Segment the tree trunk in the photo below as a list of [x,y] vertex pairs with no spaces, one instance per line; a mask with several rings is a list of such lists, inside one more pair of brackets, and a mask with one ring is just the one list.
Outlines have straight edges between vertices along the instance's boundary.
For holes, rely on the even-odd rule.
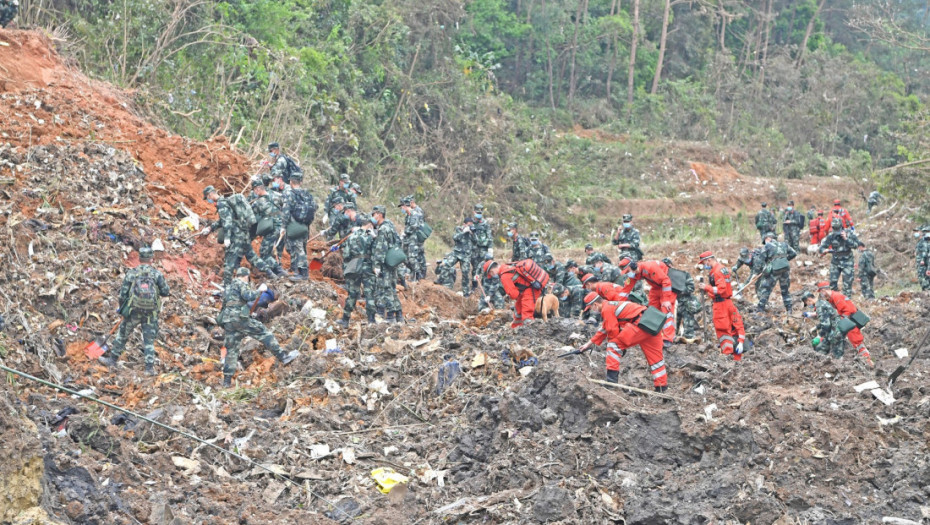
[[796,69],[802,66],[804,54],[805,54],[809,39],[812,33],[815,22],[819,15],[826,1],[827,0],[821,0],[814,14],[807,24],[806,30],[799,51],[795,66]]
[[656,94],[662,71],[668,31],[668,27],[670,12],[671,0],[665,0],[665,4],[659,48],[656,68],[651,88],[651,94],[654,95]]
[[580,0],[576,14],[572,43],[570,70],[570,79],[568,99],[568,106],[571,110],[576,88],[576,77],[575,73],[576,67],[576,55],[578,44],[578,36],[579,30],[582,20],[582,14],[587,11],[588,0]]
[[636,57],[637,46],[639,35],[639,12],[640,0],[633,0],[633,34],[631,44],[631,48],[628,72],[628,85],[627,108],[627,120],[631,121],[632,117],[634,92],[634,80]]
[[764,40],[762,44],[762,53],[758,89],[759,90],[758,94],[761,94],[764,84],[767,62],[767,52],[769,44],[773,18],[772,13],[772,0],[767,0],[767,6],[764,23]]
[[721,23],[721,27],[719,37],[719,42],[721,51],[726,51],[725,38],[727,22],[727,14],[724,5],[724,0],[719,0],[719,10]]
[[[609,43],[608,51],[611,55],[611,61],[608,67],[608,72],[606,80],[606,97],[609,104],[611,97],[611,83],[613,74],[616,66],[617,50],[617,35],[615,32],[612,39]],[[618,0],[613,0],[612,2],[610,14],[611,17],[616,14],[618,7]]]

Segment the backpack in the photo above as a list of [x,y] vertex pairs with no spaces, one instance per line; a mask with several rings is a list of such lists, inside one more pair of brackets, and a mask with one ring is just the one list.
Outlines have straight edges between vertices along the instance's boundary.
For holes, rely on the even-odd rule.
[[312,195],[306,191],[301,189],[293,191],[294,205],[292,206],[291,213],[293,220],[301,224],[306,225],[311,224],[315,216],[317,209],[317,205]]
[[516,274],[523,278],[530,283],[538,283],[540,289],[545,287],[549,281],[549,274],[531,259],[526,259],[513,264],[516,271]]
[[248,231],[257,223],[257,219],[251,207],[244,196],[240,194],[234,194],[226,199],[235,217],[236,222],[243,230]]
[[681,295],[691,291],[687,287],[688,276],[687,272],[673,268],[668,268],[668,275],[672,283],[672,291],[677,295]]
[[158,307],[158,293],[157,284],[150,272],[141,272],[134,280],[130,289],[129,298],[129,311],[137,313],[148,313],[155,312]]
[[282,155],[286,161],[287,167],[286,171],[283,175],[284,183],[289,184],[292,175],[297,174],[303,175],[303,171],[296,163],[293,159],[286,155]]

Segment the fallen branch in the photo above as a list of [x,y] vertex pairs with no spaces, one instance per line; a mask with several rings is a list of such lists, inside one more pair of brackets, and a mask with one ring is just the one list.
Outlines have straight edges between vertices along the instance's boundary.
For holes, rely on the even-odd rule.
[[613,383],[605,381],[588,378],[590,382],[610,387],[623,389],[647,395],[658,397],[664,399],[673,400],[677,401],[677,399],[670,395],[663,393],[651,391],[617,383]]

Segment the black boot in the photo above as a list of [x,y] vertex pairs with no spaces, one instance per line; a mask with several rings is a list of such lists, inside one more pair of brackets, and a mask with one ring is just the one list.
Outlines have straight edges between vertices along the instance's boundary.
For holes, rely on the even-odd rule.
[[145,375],[148,376],[155,376],[156,374],[153,364],[146,364],[144,370]]
[[386,320],[387,318],[385,312],[385,308],[383,307],[377,307],[377,315],[378,315],[384,319]]
[[394,311],[394,316],[393,318],[395,323],[404,323],[404,321],[401,310],[398,310]]
[[370,311],[371,312],[367,312],[367,323],[370,324],[376,324],[375,313]]
[[300,355],[298,351],[296,350],[291,352],[280,357],[280,361],[282,366],[286,366],[295,360]]
[[288,275],[287,271],[279,264],[272,270],[277,274],[278,277],[287,277]]
[[308,268],[298,268],[297,272],[294,275],[290,276],[290,280],[295,281],[304,281],[308,279]]
[[667,386],[654,386],[655,393],[656,392],[662,393],[666,392],[667,388]]
[[98,362],[108,368],[114,368],[117,364],[117,359],[110,356],[103,356],[98,358]]
[[619,382],[619,371],[617,370],[607,370],[606,375],[606,381],[611,383],[615,383],[615,384]]
[[352,315],[348,312],[345,312],[342,317],[342,318],[336,321],[336,324],[345,328],[349,326],[350,315]]
[[222,386],[223,388],[227,388],[231,387],[231,382],[232,376],[230,375],[225,375],[224,373],[224,376]]

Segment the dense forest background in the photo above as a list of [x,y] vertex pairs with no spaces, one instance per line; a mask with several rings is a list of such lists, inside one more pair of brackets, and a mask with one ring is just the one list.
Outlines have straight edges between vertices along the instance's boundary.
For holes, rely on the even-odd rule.
[[[141,108],[175,132],[199,138],[223,134],[257,158],[270,140],[279,141],[326,185],[346,171],[370,190],[372,200],[391,200],[410,192],[454,212],[440,215],[458,218],[471,200],[482,197],[502,219],[514,217],[531,224],[579,227],[593,218],[565,219],[561,213],[568,204],[590,204],[593,211],[608,189],[612,198],[661,196],[669,189],[639,181],[671,143],[702,142],[717,148],[745,173],[790,179],[806,175],[874,178],[886,192],[928,198],[923,159],[930,157],[925,135],[930,77],[930,2],[921,0],[251,0],[25,0],[18,25],[45,27],[66,54],[92,75],[133,91]],[[616,140],[589,140],[571,132],[579,127]]]

